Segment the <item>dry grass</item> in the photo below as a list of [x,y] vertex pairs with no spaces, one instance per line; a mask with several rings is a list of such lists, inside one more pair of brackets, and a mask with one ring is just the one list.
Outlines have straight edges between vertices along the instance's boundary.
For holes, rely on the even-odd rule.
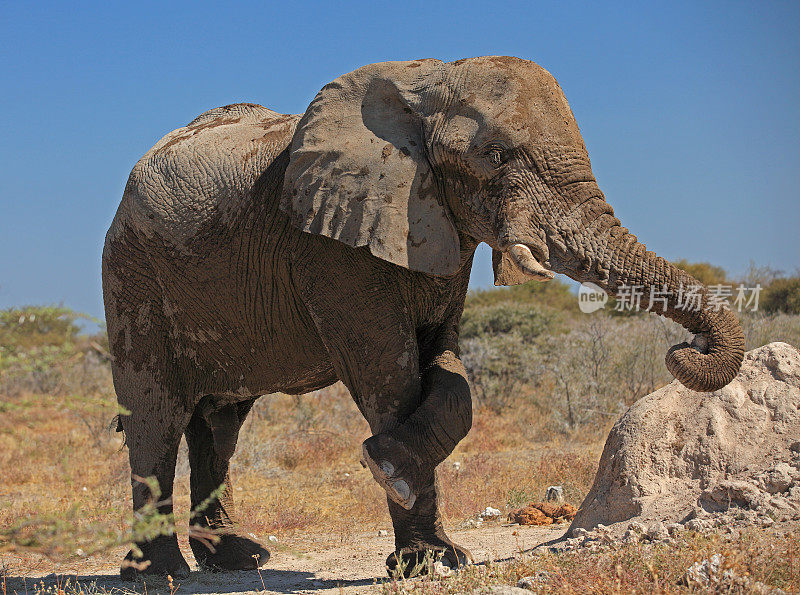
[[[270,395],[259,400],[244,427],[231,469],[242,529],[263,539],[274,534],[284,543],[311,533],[326,535],[331,545],[346,542],[352,535],[374,529],[392,527],[383,493],[359,463],[360,444],[368,435],[368,428],[343,386],[339,385],[301,397]],[[130,505],[127,453],[122,447],[121,435],[112,432],[108,422],[116,410],[109,385],[104,392],[85,397],[57,397],[24,393],[3,397],[0,419],[0,528],[34,517],[54,517],[65,519],[56,532],[38,537],[29,549],[50,556],[28,555],[14,546],[27,570],[50,571],[62,563],[69,564],[81,560],[80,551],[91,551],[96,532],[123,532]],[[446,524],[458,525],[489,505],[506,512],[533,499],[540,499],[548,485],[563,484],[568,501],[577,505],[588,490],[602,445],[594,439],[585,444],[566,436],[553,440],[544,419],[537,419],[522,405],[501,415],[485,410],[478,412],[473,430],[441,468],[440,479]],[[184,534],[189,514],[189,468],[184,445],[177,466],[175,498],[176,525]],[[118,549],[91,557],[115,564],[123,552]]]
[[[423,595],[465,593],[495,585],[515,585],[524,577],[532,579],[533,589],[539,593],[750,593],[759,592],[757,582],[794,593],[800,590],[800,541],[796,533],[784,530],[767,532],[762,529],[751,528],[731,540],[720,536],[690,533],[672,545],[626,545],[600,553],[580,552],[521,556],[511,561],[471,567],[447,579],[428,578],[388,582],[382,586],[382,593],[394,595],[406,594]],[[729,573],[728,577],[721,577],[704,586],[682,584],[687,567],[710,558],[719,553],[724,559],[720,574]]]

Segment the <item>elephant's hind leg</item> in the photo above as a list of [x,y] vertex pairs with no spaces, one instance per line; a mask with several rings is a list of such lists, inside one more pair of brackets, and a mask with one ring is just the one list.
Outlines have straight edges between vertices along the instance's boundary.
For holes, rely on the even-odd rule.
[[[125,433],[129,454],[134,511],[139,511],[154,500],[156,495],[145,481],[149,478],[156,478],[159,492],[156,509],[159,514],[171,517],[173,512],[172,496],[176,462],[180,438],[188,416],[184,415],[182,407],[174,407],[157,383],[144,382],[141,378],[136,395],[146,398],[150,406],[144,407],[142,400],[119,399],[122,405],[131,410],[130,415],[122,415],[120,420]],[[174,531],[167,535],[161,535],[152,539],[137,543],[141,558],[133,549],[128,553],[121,567],[121,579],[134,581],[140,574],[169,575],[175,580],[189,577],[190,569],[178,546],[177,536]],[[118,394],[127,395],[129,391],[118,389]]]
[[[234,530],[233,491],[229,471],[229,461],[234,452],[240,428],[254,401],[216,406],[212,397],[204,397],[196,408],[185,433],[189,450],[191,500],[193,512],[202,507],[190,523],[212,528],[220,538],[211,551],[202,541],[190,537],[190,545],[199,566],[212,570],[241,570],[254,569],[266,563],[270,556],[269,551],[256,542],[236,534]],[[224,484],[217,498],[207,499]]]

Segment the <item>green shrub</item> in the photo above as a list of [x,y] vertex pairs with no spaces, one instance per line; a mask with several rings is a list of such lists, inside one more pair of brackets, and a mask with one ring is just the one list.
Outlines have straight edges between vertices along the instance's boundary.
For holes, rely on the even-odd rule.
[[81,328],[78,322],[82,320],[93,320],[88,316],[71,310],[62,306],[25,306],[0,310],[0,347],[11,348],[18,350],[46,346],[60,346],[73,343],[80,332]]
[[797,276],[788,278],[779,278],[775,280],[762,290],[761,303],[761,307],[765,312],[770,313],[800,314],[800,277]]
[[681,259],[672,263],[677,267],[683,270],[705,285],[712,285],[729,283],[726,271],[721,267],[705,262],[700,262],[694,263],[690,262],[685,259]]
[[581,314],[578,305],[577,296],[568,283],[557,279],[546,282],[537,282],[533,281],[517,286],[471,291],[467,297],[465,311],[478,307],[506,303],[510,303],[518,305],[533,305],[539,308],[548,308],[568,314]]
[[104,351],[105,335],[98,337],[88,337],[81,334],[80,321],[94,321],[91,317],[60,306],[26,306],[0,310],[0,392],[11,394],[27,391],[42,394],[59,394],[91,392],[98,383],[107,384],[101,376],[107,376],[107,369],[91,346],[96,346],[100,352]]
[[483,336],[496,337],[514,333],[526,340],[531,340],[545,332],[549,331],[556,322],[556,316],[552,313],[547,313],[538,308],[523,304],[503,302],[495,304],[466,310],[461,320],[460,331],[461,336],[466,339],[475,338]]

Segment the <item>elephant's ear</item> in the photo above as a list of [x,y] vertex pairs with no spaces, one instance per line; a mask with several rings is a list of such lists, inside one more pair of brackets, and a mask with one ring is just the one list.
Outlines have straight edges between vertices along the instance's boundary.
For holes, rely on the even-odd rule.
[[299,230],[332,238],[354,247],[367,246],[374,256],[412,270],[437,275],[448,275],[456,272],[459,262],[459,239],[450,212],[439,191],[427,158],[422,110],[442,78],[443,64],[436,60],[418,60],[409,62],[389,62],[370,65],[343,76],[325,86],[312,102],[299,123],[292,142],[281,205]]

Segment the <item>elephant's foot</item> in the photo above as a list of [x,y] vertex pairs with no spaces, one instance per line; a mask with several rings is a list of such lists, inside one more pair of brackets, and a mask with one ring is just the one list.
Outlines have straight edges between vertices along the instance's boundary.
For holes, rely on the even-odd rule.
[[132,550],[128,552],[121,566],[120,573],[122,580],[133,581],[140,577],[151,576],[171,576],[173,580],[184,579],[190,575],[190,568],[180,552],[176,535],[158,537],[152,541],[137,545],[144,555],[140,558],[136,558]]
[[425,474],[410,452],[402,442],[385,433],[380,433],[369,438],[362,445],[362,462],[371,472],[374,478],[385,490],[390,499],[408,511],[413,507],[419,492],[418,485],[425,485],[426,481],[430,476],[430,472]]
[[215,571],[253,570],[262,566],[270,559],[270,552],[257,542],[234,534],[222,534],[219,542],[214,545],[214,553],[202,542],[190,538],[190,545],[199,566],[203,569]]
[[386,561],[387,570],[390,576],[399,577],[402,568],[402,575],[406,578],[426,573],[432,567],[432,563],[438,560],[445,566],[454,569],[473,562],[473,557],[469,551],[452,543],[446,536],[442,537],[434,536],[430,538],[415,540],[411,543],[390,554]]

